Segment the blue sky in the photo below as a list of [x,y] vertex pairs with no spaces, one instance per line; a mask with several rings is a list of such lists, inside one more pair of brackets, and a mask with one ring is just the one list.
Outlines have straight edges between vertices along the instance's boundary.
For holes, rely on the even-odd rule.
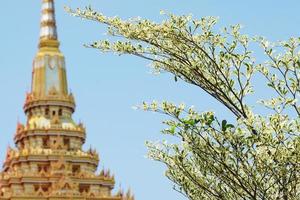
[[[139,16],[157,21],[162,20],[158,11],[163,10],[179,14],[187,14],[192,13],[194,17],[211,16],[219,16],[221,26],[239,23],[244,25],[244,32],[250,35],[262,35],[273,41],[284,40],[292,36],[300,37],[300,17],[299,13],[300,1],[294,0],[283,1],[259,0],[244,1],[194,0],[187,1],[173,0],[146,0],[142,1],[134,0],[83,0],[79,1],[71,0],[60,0],[56,2],[58,32],[61,43],[61,49],[66,56],[69,82],[69,86],[76,98],[77,108],[75,119],[83,121],[87,128],[88,136],[85,147],[93,146],[99,151],[101,159],[99,167],[110,168],[112,172],[116,174],[116,188],[122,187],[126,188],[131,187],[135,194],[137,200],[151,200],[156,199],[179,200],[185,198],[172,190],[172,185],[164,176],[164,165],[149,160],[145,157],[147,150],[144,144],[146,140],[161,140],[165,137],[159,133],[163,127],[160,122],[164,117],[157,114],[148,113],[133,110],[132,106],[144,101],[159,100],[168,100],[178,103],[184,102],[189,105],[195,105],[199,111],[214,110],[220,118],[226,118],[231,116],[224,108],[197,88],[188,85],[182,82],[174,82],[172,77],[166,74],[158,76],[152,75],[147,61],[128,56],[119,56],[111,54],[103,54],[91,49],[86,49],[81,45],[90,41],[106,38],[104,26],[69,16],[63,9],[64,4],[74,8],[91,5],[110,17],[116,15],[126,18]],[[13,145],[13,138],[16,126],[17,120],[25,122],[22,108],[26,91],[30,90],[32,61],[37,49],[40,14],[40,1],[36,0],[26,1],[7,1],[1,1],[0,14],[0,56],[0,89],[1,93],[0,104],[0,161],[4,160],[7,144]],[[259,94],[263,94],[263,90],[258,90]]]

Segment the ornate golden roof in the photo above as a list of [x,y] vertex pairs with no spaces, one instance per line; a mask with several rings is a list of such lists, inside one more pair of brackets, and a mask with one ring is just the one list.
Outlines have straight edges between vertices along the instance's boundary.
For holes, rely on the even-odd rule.
[[99,155],[95,149],[90,149],[86,151],[82,148],[86,138],[85,129],[83,123],[77,123],[73,120],[72,116],[75,111],[75,101],[73,96],[68,90],[66,68],[64,55],[60,52],[56,26],[54,0],[42,0],[42,7],[41,26],[38,51],[33,62],[32,85],[31,90],[26,96],[24,107],[24,111],[27,117],[27,121],[25,125],[18,122],[14,139],[16,147],[14,148],[8,147],[6,157],[0,177],[0,200],[34,200],[51,199],[60,200],[67,199],[80,200],[84,199],[97,200],[135,200],[131,192],[125,193],[112,194],[115,182],[114,175],[111,175],[110,170],[102,170],[99,174],[96,173],[99,162]]

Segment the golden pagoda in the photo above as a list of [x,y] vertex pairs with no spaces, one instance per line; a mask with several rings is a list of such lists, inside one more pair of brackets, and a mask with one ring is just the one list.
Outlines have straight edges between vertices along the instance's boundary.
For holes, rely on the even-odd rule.
[[115,183],[114,176],[110,174],[109,170],[103,170],[98,174],[96,174],[99,161],[99,156],[95,150],[91,149],[85,151],[81,148],[85,142],[86,136],[84,125],[80,123],[78,124],[73,121],[72,116],[75,110],[75,104],[73,95],[68,90],[64,55],[60,52],[56,26],[54,0],[43,0],[42,5],[41,28],[40,33],[39,48],[33,62],[32,83],[31,92],[27,94],[26,100],[24,106],[24,111],[27,117],[27,121],[25,125],[18,123],[14,140],[16,147],[7,149],[6,158],[3,165],[3,169],[0,175],[0,200],[60,200],[64,199],[85,200],[135,200],[129,191],[126,195],[121,191],[114,195],[112,193]]

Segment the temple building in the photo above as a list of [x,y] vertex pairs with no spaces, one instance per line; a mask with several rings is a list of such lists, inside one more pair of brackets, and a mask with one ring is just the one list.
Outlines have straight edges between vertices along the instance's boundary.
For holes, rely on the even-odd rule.
[[99,162],[99,156],[95,149],[91,149],[84,151],[82,147],[85,142],[86,136],[84,125],[73,121],[72,116],[75,110],[75,104],[74,97],[68,90],[65,61],[64,55],[59,49],[60,44],[58,40],[57,33],[55,15],[54,0],[42,0],[42,12],[39,45],[38,51],[33,61],[32,84],[31,90],[27,95],[24,107],[24,111],[28,121],[24,125],[18,122],[14,138],[15,148],[8,147],[6,156],[0,176],[0,200],[60,200],[64,199],[85,200],[134,200],[133,196],[130,192],[124,193],[120,191],[115,194],[111,194],[115,184],[114,176],[107,170],[96,173]]

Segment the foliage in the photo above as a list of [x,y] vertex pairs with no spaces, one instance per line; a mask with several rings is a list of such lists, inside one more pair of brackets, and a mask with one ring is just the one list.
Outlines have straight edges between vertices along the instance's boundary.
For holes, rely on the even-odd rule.
[[[224,105],[235,117],[235,121],[232,125],[225,120],[219,120],[213,112],[198,113],[194,108],[188,108],[183,105],[177,106],[168,102],[156,103],[143,103],[142,109],[168,115],[170,119],[163,122],[167,127],[162,133],[180,138],[180,142],[175,144],[147,142],[150,157],[167,165],[166,176],[175,183],[175,189],[192,200],[215,199],[285,199],[300,199],[300,180],[299,176],[300,142],[299,138],[300,124],[300,109],[297,99],[299,94],[300,66],[299,38],[292,38],[288,41],[275,44],[270,43],[263,38],[254,39],[240,33],[240,25],[231,26],[216,32],[217,19],[213,17],[206,17],[196,20],[189,16],[178,16],[167,14],[166,20],[160,23],[156,23],[149,20],[139,19],[122,20],[117,17],[107,17],[91,8],[73,10],[66,8],[72,15],[91,20],[107,25],[109,35],[121,38],[113,43],[106,40],[98,41],[86,46],[106,52],[115,52],[119,54],[130,54],[150,60],[156,72],[169,72],[175,76],[175,80],[181,79],[200,88]],[[275,93],[274,98],[261,100],[262,105],[271,110],[267,116],[254,112],[246,102],[247,96],[254,93],[252,82],[254,75],[261,75],[265,78],[270,94]],[[269,59],[266,63],[257,64],[253,55],[249,48],[249,42],[258,42]]]

